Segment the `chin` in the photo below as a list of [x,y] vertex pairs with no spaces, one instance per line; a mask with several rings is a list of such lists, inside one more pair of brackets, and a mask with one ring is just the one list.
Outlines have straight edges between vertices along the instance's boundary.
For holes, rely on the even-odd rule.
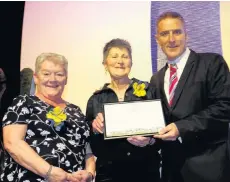
[[60,97],[60,94],[58,93],[50,93],[46,95],[51,98],[55,98]]
[[113,78],[119,80],[117,79],[121,79],[127,77],[127,75],[114,75]]

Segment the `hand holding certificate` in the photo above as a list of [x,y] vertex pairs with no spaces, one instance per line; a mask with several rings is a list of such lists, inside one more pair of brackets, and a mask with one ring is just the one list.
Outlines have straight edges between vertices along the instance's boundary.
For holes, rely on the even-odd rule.
[[105,139],[124,138],[136,135],[140,135],[145,136],[156,134],[160,129],[165,127],[165,122],[162,109],[161,102],[160,100],[148,100],[144,101],[136,101],[128,102],[110,103],[104,104],[104,137]]

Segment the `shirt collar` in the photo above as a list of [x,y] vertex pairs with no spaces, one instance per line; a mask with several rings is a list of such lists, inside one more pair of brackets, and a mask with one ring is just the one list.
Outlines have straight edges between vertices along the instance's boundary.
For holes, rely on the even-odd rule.
[[171,61],[166,62],[169,64],[178,64],[184,57],[190,53],[190,51],[187,47],[186,49],[182,54],[182,55]]

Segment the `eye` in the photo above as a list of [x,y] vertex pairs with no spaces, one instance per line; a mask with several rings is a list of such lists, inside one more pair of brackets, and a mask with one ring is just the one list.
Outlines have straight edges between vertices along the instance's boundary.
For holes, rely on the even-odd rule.
[[57,77],[58,76],[62,77],[66,75],[63,73],[57,73]]
[[129,57],[128,55],[123,55],[122,57],[126,59],[130,58]]
[[164,32],[160,32],[160,36],[165,37],[170,33],[167,31],[162,31]]
[[47,76],[51,75],[50,74],[49,72],[43,72],[42,75]]
[[179,29],[172,32],[177,35],[178,35],[182,34],[182,30]]

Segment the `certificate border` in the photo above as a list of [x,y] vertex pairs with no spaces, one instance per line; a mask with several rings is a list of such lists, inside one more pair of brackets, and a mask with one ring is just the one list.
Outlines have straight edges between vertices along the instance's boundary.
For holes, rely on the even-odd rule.
[[[163,115],[164,123],[166,126],[165,118],[163,110],[162,103],[161,99],[156,99],[152,100],[147,100],[131,101],[124,101],[120,102],[108,103],[103,103],[103,109],[104,113],[103,111],[104,121],[104,139],[107,140],[112,139],[127,138],[131,136],[135,136],[133,135],[129,135],[115,136],[110,137],[106,136],[106,125],[105,110],[105,105],[110,105],[125,104],[131,103],[144,102],[153,102],[160,101],[161,105],[162,115]],[[139,134],[135,134],[136,137],[137,135],[142,136],[151,136],[158,133],[159,132],[154,132],[152,133],[147,133]]]

